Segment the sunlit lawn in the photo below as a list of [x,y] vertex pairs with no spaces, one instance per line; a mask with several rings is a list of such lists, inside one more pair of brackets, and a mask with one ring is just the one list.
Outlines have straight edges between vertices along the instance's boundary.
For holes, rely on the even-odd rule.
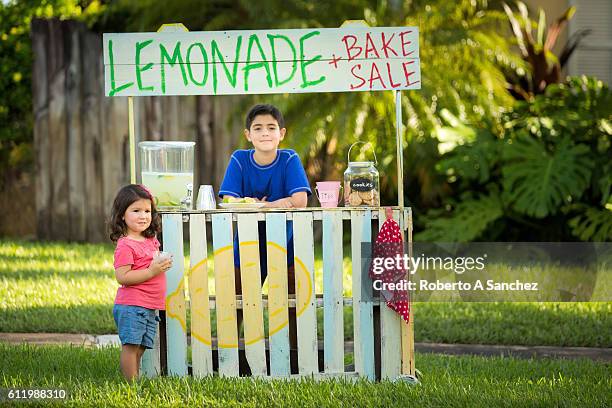
[[[404,383],[383,382],[379,383],[358,382],[354,384],[340,381],[315,382],[311,381],[268,381],[245,379],[224,379],[217,377],[202,379],[165,377],[151,380],[142,380],[130,386],[119,376],[119,348],[96,349],[92,348],[57,346],[0,345],[0,353],[3,363],[0,388],[28,388],[63,389],[67,391],[69,405],[145,407],[162,406],[240,406],[253,407],[272,406],[329,407],[333,406],[384,407],[436,407],[440,406],[475,407],[505,406],[512,407],[554,406],[599,407],[612,406],[610,366],[588,360],[522,360],[513,358],[461,356],[445,356],[429,354],[418,354],[419,369],[423,372],[421,385],[411,386]],[[58,405],[65,406],[67,401],[59,401]]]
[[[113,245],[46,243],[35,243],[0,240],[0,332],[65,332],[98,334],[115,332],[111,309],[117,285],[112,269]],[[415,341],[499,344],[554,345],[611,347],[612,343],[612,303],[420,303],[415,306]],[[345,308],[345,333],[350,334],[352,325],[351,309]],[[319,255],[314,263],[317,271],[316,285],[320,288],[322,263]],[[345,273],[344,291],[349,293],[351,285],[350,274]],[[348,271],[349,260],[345,257],[345,266]],[[211,282],[211,292],[215,291]]]

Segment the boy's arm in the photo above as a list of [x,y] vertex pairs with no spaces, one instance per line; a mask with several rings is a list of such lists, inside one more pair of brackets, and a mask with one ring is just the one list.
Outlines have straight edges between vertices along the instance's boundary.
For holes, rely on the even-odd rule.
[[293,194],[289,197],[282,198],[278,200],[266,203],[265,208],[305,208],[307,205],[307,194],[304,190]]
[[167,259],[161,262],[152,262],[148,269],[132,270],[131,265],[127,265],[116,268],[115,271],[116,280],[122,285],[127,286],[135,285],[146,281],[169,269],[172,263],[172,259]]
[[231,156],[222,182],[218,193],[220,197],[224,198],[228,196],[235,197],[243,197],[242,182],[243,177],[241,164],[236,156],[236,151]]

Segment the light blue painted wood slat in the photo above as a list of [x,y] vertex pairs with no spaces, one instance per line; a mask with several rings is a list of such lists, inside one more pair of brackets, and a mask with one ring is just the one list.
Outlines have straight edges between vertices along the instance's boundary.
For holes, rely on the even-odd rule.
[[343,323],[343,300],[342,296],[343,270],[342,225],[342,214],[337,211],[323,211],[322,219],[323,229],[323,293],[324,315],[324,367],[326,373],[333,373],[344,372],[344,346]]
[[182,214],[163,214],[162,219],[163,247],[164,251],[173,254],[173,265],[166,273],[167,290],[166,295],[166,319],[167,355],[168,375],[187,376],[187,342],[184,285],[184,263]]
[[293,213],[294,250],[296,285],[298,353],[298,366],[300,375],[309,375],[318,373],[317,323],[316,319],[314,267],[313,216],[311,212]]
[[286,235],[286,213],[268,213],[266,217],[266,225],[268,268],[268,283],[269,287],[268,300],[269,329],[270,367],[271,376],[290,376],[290,349],[288,323],[288,285],[286,256],[287,252]]
[[232,213],[212,214],[212,224],[214,259],[217,327],[219,372],[219,376],[239,377],[238,337],[236,311],[235,275],[233,252]]
[[149,378],[153,378],[161,375],[160,348],[160,336],[159,323],[158,325],[153,348],[145,350],[141,360],[141,371],[142,375]]
[[[380,307],[381,323],[381,375],[382,379],[395,379],[400,375],[401,369],[401,317],[396,312],[392,310],[382,302]],[[386,217],[384,209],[379,210],[379,229],[381,228]],[[398,220],[396,215],[394,210],[394,219]]]
[[[362,244],[371,245],[371,210],[351,210],[352,287],[353,295],[354,342],[355,371],[369,380],[375,380],[374,344],[372,290],[372,280],[368,275],[369,265],[366,259],[371,254],[371,249],[364,248]],[[370,253],[363,253],[364,249]]]
[[267,369],[265,347],[265,340],[261,284],[258,227],[257,218],[251,214],[237,214],[237,220],[240,249],[241,281],[242,289],[244,337],[245,341],[245,354],[253,376],[267,376]]
[[207,243],[205,214],[191,214],[189,223],[190,231],[190,263],[189,283],[191,315],[191,334],[193,377],[200,377],[213,374],[212,355],[212,345],[209,301],[207,256]]

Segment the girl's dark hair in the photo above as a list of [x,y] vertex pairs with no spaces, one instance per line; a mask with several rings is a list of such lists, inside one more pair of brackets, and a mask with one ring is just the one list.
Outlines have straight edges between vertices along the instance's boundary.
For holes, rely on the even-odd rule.
[[247,114],[245,122],[245,129],[250,130],[250,127],[256,116],[263,115],[271,115],[277,122],[280,129],[285,127],[284,119],[282,114],[279,109],[274,106],[270,104],[259,104],[254,106],[253,106]]
[[123,218],[128,207],[133,203],[141,199],[149,199],[151,202],[151,224],[142,234],[147,238],[155,237],[161,230],[161,220],[156,208],[154,200],[150,192],[144,186],[135,184],[130,184],[120,189],[115,198],[113,205],[109,224],[110,234],[110,239],[114,242],[127,234],[127,226]]

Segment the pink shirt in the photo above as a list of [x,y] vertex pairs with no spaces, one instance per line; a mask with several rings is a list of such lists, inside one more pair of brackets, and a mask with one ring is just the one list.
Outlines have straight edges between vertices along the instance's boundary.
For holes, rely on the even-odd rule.
[[[165,272],[160,274],[144,282],[135,285],[127,286],[123,285],[118,288],[115,300],[115,304],[139,306],[151,309],[165,310],[166,281]],[[116,269],[122,266],[130,265],[132,270],[141,270],[149,267],[156,252],[160,248],[160,243],[155,237],[146,239],[143,241],[137,241],[127,237],[123,237],[118,240],[114,255],[114,267]]]

